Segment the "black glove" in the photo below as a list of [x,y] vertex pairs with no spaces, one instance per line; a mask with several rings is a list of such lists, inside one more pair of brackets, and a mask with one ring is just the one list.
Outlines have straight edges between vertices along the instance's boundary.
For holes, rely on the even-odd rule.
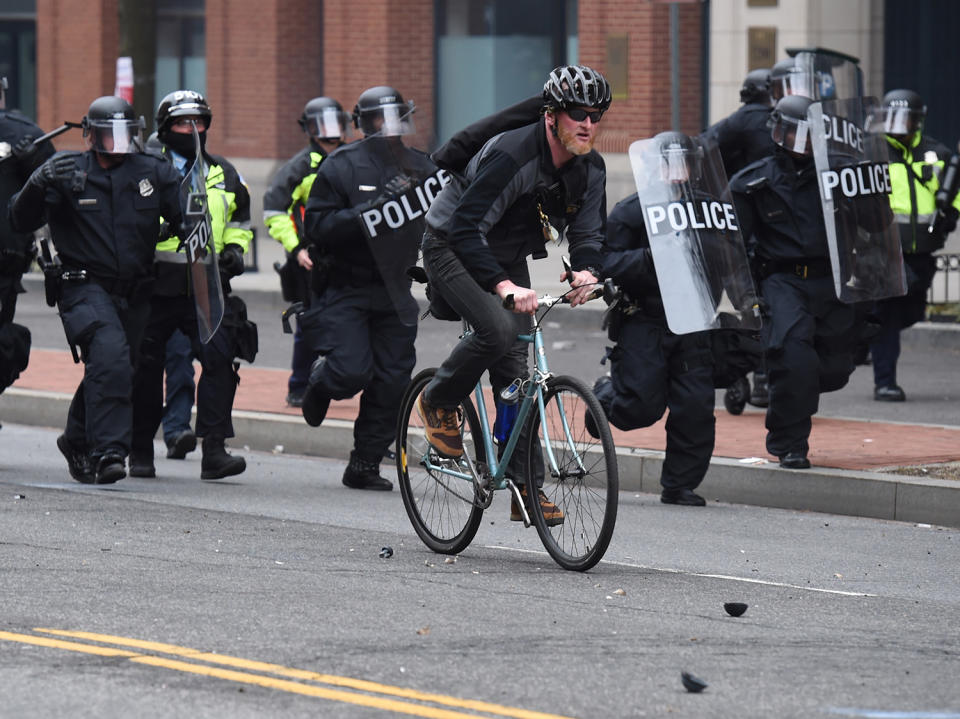
[[375,198],[360,206],[361,211],[371,208],[380,206],[390,201],[395,200],[415,186],[415,180],[404,174],[399,174],[384,184],[382,192]]
[[11,151],[15,159],[19,162],[25,165],[29,165],[36,153],[38,148],[34,143],[35,138],[31,135],[26,135],[14,145]]
[[950,206],[944,211],[945,219],[943,225],[943,235],[945,236],[953,232],[957,228],[958,217],[960,217],[960,211],[958,211],[956,207]]
[[220,270],[229,277],[233,277],[242,274],[244,270],[243,250],[237,244],[231,243],[225,245],[220,253],[218,262]]
[[160,225],[158,236],[158,243],[168,240],[175,236],[172,225],[166,221],[162,221]]
[[31,182],[42,187],[48,187],[60,182],[73,184],[78,168],[74,156],[55,156],[42,165],[31,177]]

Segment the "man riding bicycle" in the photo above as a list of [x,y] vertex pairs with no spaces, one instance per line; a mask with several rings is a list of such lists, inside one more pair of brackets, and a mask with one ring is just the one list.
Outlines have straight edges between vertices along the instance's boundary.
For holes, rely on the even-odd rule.
[[[569,242],[572,268],[570,300],[573,307],[585,302],[599,279],[592,268],[600,266],[606,218],[604,161],[593,148],[600,119],[611,103],[610,85],[601,74],[585,66],[557,66],[544,84],[541,117],[535,123],[495,135],[470,161],[463,174],[444,187],[428,211],[422,246],[424,265],[430,284],[475,330],[460,341],[417,400],[430,444],[441,454],[456,458],[463,454],[457,406],[468,397],[485,370],[489,370],[495,398],[516,379],[527,377],[527,343],[516,340],[519,334],[529,332],[538,297],[531,287],[526,257],[546,258],[545,241],[564,231]],[[520,451],[514,453],[511,473],[517,484],[524,484],[526,459]],[[540,492],[540,500],[547,520],[562,521],[563,514]],[[510,519],[522,520],[520,509],[514,505]],[[507,296],[513,296],[512,310],[503,308]]]

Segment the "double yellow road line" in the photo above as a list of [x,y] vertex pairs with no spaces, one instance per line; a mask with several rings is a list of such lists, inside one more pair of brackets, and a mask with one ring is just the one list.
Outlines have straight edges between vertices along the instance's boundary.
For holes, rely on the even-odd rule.
[[418,691],[354,678],[325,674],[174,645],[90,632],[35,628],[36,635],[0,631],[0,640],[108,657],[127,657],[131,662],[333,701],[374,708],[385,711],[433,719],[460,719],[488,715],[518,719],[569,719],[558,715],[504,706],[492,703]]

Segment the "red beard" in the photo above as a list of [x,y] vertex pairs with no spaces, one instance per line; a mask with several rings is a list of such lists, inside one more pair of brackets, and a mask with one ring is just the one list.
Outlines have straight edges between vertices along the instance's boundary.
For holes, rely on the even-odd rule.
[[558,124],[556,127],[558,137],[565,149],[573,155],[578,156],[587,154],[592,150],[596,137],[595,133],[588,142],[580,139],[575,132],[571,132]]

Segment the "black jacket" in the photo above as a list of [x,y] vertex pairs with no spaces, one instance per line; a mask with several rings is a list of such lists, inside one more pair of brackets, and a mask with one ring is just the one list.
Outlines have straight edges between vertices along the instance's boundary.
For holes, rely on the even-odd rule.
[[10,226],[7,210],[8,203],[14,194],[18,192],[35,169],[41,165],[55,152],[52,144],[48,140],[40,145],[27,164],[12,156],[12,148],[26,136],[39,137],[44,134],[42,130],[19,113],[0,110],[0,251],[3,255],[2,272],[11,269],[25,259],[33,238],[31,234],[13,231]]
[[[362,213],[374,207],[384,199],[386,185],[400,174],[423,179],[438,172],[437,168],[425,153],[405,146],[396,138],[371,137],[339,147],[320,164],[307,202],[304,220],[304,231],[307,241],[312,244],[335,265],[368,274],[371,282],[382,283],[363,226]],[[421,214],[404,226],[403,236],[418,238],[422,233],[422,209]]]
[[59,180],[46,188],[28,181],[23,190],[11,200],[10,219],[15,229],[29,233],[48,221],[53,241],[65,269],[85,269],[96,278],[128,280],[144,277],[151,273],[161,216],[177,231],[181,230],[181,211],[179,199],[180,176],[173,166],[153,154],[128,154],[117,167],[102,169],[92,151],[59,153],[54,157],[69,156],[75,160],[76,170],[72,181]]
[[806,162],[796,163],[792,157],[778,148],[773,155],[747,166],[732,178],[730,184],[742,233],[751,257],[760,262],[771,260],[828,260],[829,252],[816,172],[812,157]]
[[717,143],[728,179],[748,165],[773,154],[776,146],[771,137],[771,132],[767,125],[771,109],[769,105],[757,103],[746,103],[730,115],[708,128],[701,137],[712,139]]
[[481,287],[490,290],[509,275],[504,270],[531,255],[535,258],[545,257],[546,253],[538,204],[559,232],[565,229],[571,252],[571,262],[575,270],[599,266],[601,243],[606,230],[605,165],[597,151],[574,158],[558,170],[553,166],[543,118],[536,123],[502,133],[492,138],[470,161],[462,177],[456,177],[445,187],[427,213],[427,225],[448,237],[451,248]]

